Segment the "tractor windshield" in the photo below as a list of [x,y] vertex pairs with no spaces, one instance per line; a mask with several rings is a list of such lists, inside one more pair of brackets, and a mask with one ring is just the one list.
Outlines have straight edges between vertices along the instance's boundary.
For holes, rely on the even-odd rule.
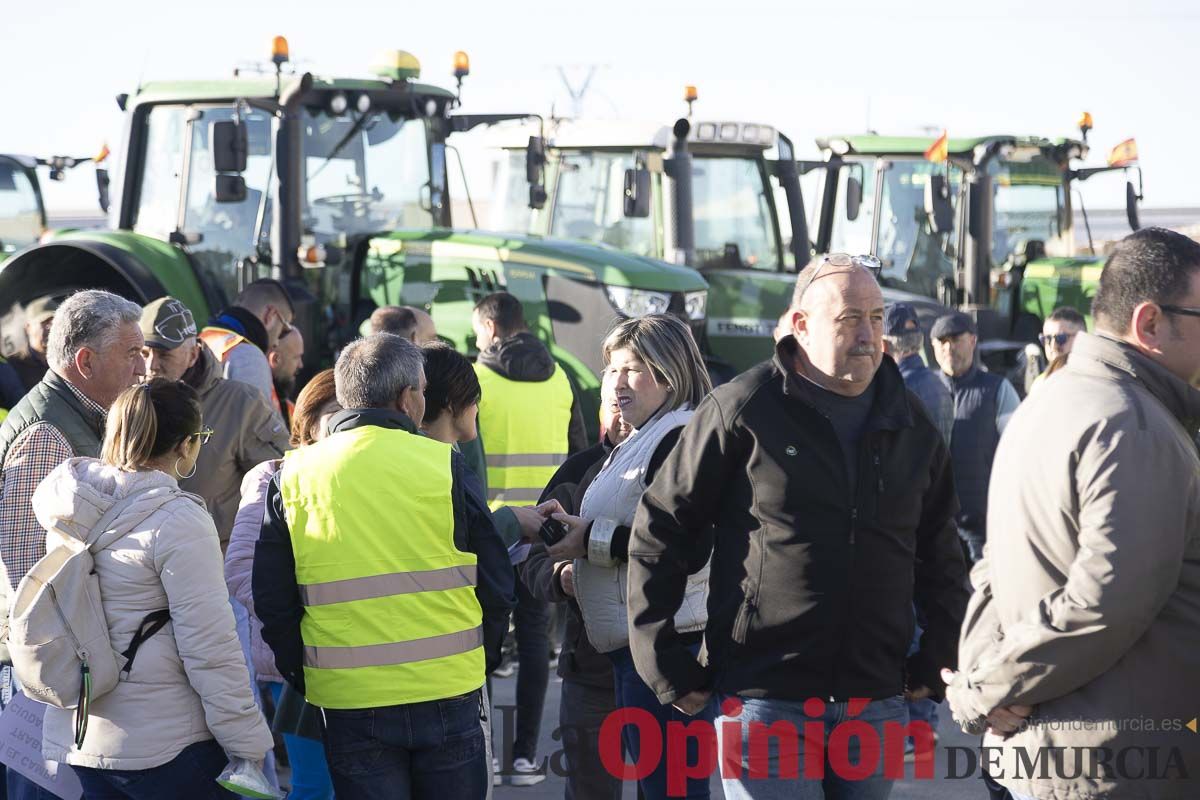
[[[953,278],[955,259],[956,237],[953,225],[945,231],[934,232],[926,206],[925,197],[931,174],[947,174],[946,166],[923,160],[898,160],[887,163],[880,182],[881,198],[878,236],[875,253],[883,262],[882,285],[930,297],[937,297],[939,284],[945,277]],[[950,166],[949,171],[949,198],[956,217],[962,174],[958,167]]]
[[0,157],[0,259],[37,241],[42,232],[43,221],[36,191],[25,171],[19,165]]
[[765,171],[757,160],[749,158],[708,157],[698,156],[693,159],[693,182],[696,258],[700,269],[728,267],[776,271],[781,264],[775,224],[771,209],[773,199]]
[[1070,226],[1066,220],[1062,176],[1058,167],[1051,161],[1040,156],[1027,162],[994,161],[989,166],[993,189],[993,213],[992,260],[994,267],[1005,263],[1023,243],[1032,240],[1042,240],[1049,255],[1070,255],[1071,243],[1066,239]]
[[428,228],[435,224],[432,210],[430,156],[426,126],[423,120],[398,117],[383,111],[333,117],[322,111],[305,110],[304,117],[303,165],[305,176],[304,230],[320,242],[339,241],[346,235],[409,228]]
[[[581,151],[562,154],[559,165],[557,191],[552,213],[550,235],[612,245],[618,249],[644,256],[657,256],[655,229],[656,210],[652,210],[651,216],[642,218],[624,216],[624,178],[626,170],[634,167],[633,153],[628,152]],[[513,170],[514,179],[524,181],[524,153],[520,153],[522,171]]]

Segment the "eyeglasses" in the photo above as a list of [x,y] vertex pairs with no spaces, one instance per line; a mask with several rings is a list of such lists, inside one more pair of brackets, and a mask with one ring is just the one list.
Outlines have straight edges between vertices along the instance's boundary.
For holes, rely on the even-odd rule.
[[1073,333],[1059,333],[1050,335],[1044,334],[1039,334],[1038,338],[1043,347],[1048,346],[1052,341],[1057,347],[1061,348],[1077,334]]
[[1190,307],[1184,307],[1166,304],[1161,304],[1160,307],[1163,311],[1171,314],[1200,317],[1200,308]]
[[207,444],[215,432],[213,429],[207,427],[192,435],[192,439],[199,437],[202,445]]
[[820,276],[826,265],[831,265],[837,267],[847,267],[858,266],[868,270],[874,278],[878,279],[882,271],[882,262],[873,255],[852,255],[844,253],[832,253],[824,256],[819,266],[812,273],[810,278],[800,288],[796,296],[796,305],[798,306],[809,287]]

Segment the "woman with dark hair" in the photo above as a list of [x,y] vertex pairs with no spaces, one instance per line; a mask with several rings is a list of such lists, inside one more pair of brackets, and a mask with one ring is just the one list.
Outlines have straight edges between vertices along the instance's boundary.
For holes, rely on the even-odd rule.
[[[242,481],[241,492],[242,498],[234,523],[225,561],[226,583],[230,594],[248,610],[250,625],[250,652],[258,679],[269,685],[276,708],[291,707],[303,709],[304,702],[284,680],[277,670],[272,652],[262,639],[262,623],[255,613],[252,583],[254,552],[264,517],[267,486],[281,465],[281,458],[264,462],[251,470]],[[276,728],[281,728],[291,770],[291,790],[289,796],[293,800],[325,800],[333,797],[333,787],[321,740],[319,716],[300,710],[294,725],[280,726],[282,714],[276,715]],[[303,447],[325,438],[327,420],[342,409],[335,396],[334,371],[327,369],[314,376],[299,394],[291,420],[291,443],[293,447]]]
[[[95,569],[113,648],[121,653],[136,639],[141,643],[114,690],[93,701],[83,744],[74,748],[73,711],[46,707],[42,751],[48,759],[73,766],[87,798],[147,797],[202,798],[232,797],[216,781],[232,758],[260,763],[272,745],[270,732],[254,700],[221,573],[221,553],[216,527],[200,499],[179,489],[178,480],[192,475],[201,446],[213,433],[203,427],[196,391],[182,382],[155,379],[123,391],[109,411],[100,459],[72,458],[53,470],[33,494],[33,506],[47,533],[47,548],[79,545],[112,505],[136,495],[110,525],[124,535],[95,555]],[[147,636],[146,620],[166,609],[170,621]]]
[[476,421],[481,393],[479,380],[469,360],[445,342],[431,342],[422,346],[425,360],[426,387],[425,394],[425,412],[421,429],[431,438],[451,444],[473,440],[477,435]]

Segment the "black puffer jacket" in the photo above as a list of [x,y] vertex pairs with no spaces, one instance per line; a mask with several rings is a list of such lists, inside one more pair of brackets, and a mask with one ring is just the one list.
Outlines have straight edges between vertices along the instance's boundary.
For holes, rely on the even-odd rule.
[[[957,508],[948,453],[936,426],[904,385],[895,363],[885,358],[875,378],[875,402],[859,447],[857,488],[852,492],[840,444],[831,423],[807,399],[808,383],[792,371],[797,345],[791,336],[777,346],[776,357],[720,387],[701,403],[676,447],[641,499],[629,548],[629,609],[632,649],[638,671],[664,703],[699,687],[748,696],[789,699],[866,697],[878,700],[924,684],[940,695],[939,668],[955,666],[958,636],[966,605],[965,568],[954,522]],[[709,621],[705,637],[706,667],[695,661],[672,628],[672,617],[682,598],[687,573],[700,569],[711,555]],[[917,653],[906,660],[914,624],[914,599],[929,621]]]

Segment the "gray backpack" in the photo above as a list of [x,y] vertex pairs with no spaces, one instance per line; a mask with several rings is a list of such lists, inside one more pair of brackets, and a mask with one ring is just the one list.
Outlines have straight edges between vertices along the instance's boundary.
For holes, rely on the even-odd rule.
[[81,745],[86,732],[90,701],[111,691],[117,685],[120,673],[128,669],[138,646],[165,625],[170,616],[166,610],[154,612],[143,621],[129,649],[120,654],[113,649],[101,600],[98,576],[95,572],[94,554],[107,548],[124,535],[110,527],[135,501],[157,490],[144,488],[115,502],[89,532],[86,542],[66,541],[47,552],[22,579],[12,600],[7,639],[13,668],[26,694],[36,700],[61,709],[75,709],[75,743]]

